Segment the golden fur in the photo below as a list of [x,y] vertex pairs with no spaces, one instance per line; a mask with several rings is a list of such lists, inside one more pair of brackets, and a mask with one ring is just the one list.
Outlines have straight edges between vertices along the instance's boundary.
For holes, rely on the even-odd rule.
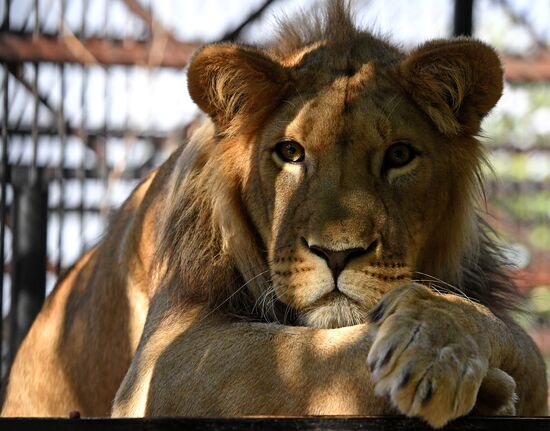
[[[347,6],[337,0],[322,14],[281,23],[279,38],[267,49],[231,44],[208,45],[198,52],[189,66],[188,83],[191,97],[210,118],[171,158],[135,190],[101,244],[82,259],[59,284],[21,347],[11,371],[3,415],[60,415],[77,408],[85,415],[105,415],[124,373],[128,369],[114,403],[113,415],[375,414],[401,413],[421,417],[435,427],[473,410],[479,414],[546,414],[546,389],[543,362],[533,342],[506,317],[515,300],[513,285],[477,211],[484,152],[476,137],[483,117],[498,102],[502,89],[502,73],[497,54],[481,42],[462,38],[429,42],[407,54],[387,42],[354,27]],[[388,167],[385,154],[396,141],[415,147],[416,157],[401,167]],[[286,163],[275,150],[277,143],[290,138],[306,149],[304,163]],[[337,272],[326,262],[352,249]]]

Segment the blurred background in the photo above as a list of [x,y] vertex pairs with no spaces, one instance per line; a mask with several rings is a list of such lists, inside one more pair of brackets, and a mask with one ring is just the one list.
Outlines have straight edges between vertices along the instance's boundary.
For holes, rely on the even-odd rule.
[[[186,66],[193,51],[204,42],[237,41],[260,44],[271,37],[277,16],[320,6],[319,1],[311,0],[1,0],[0,59],[2,63],[0,101],[2,127],[0,239],[1,276],[1,376],[5,374],[16,348],[59,275],[100,238],[112,214],[142,177],[161,162],[191,133],[200,113],[186,92]],[[504,65],[506,84],[503,98],[484,124],[484,139],[495,171],[487,174],[487,219],[498,231],[516,267],[513,271],[526,298],[527,313],[518,317],[544,352],[550,370],[550,4],[545,0],[392,0],[354,0],[352,4],[359,24],[382,34],[407,49],[429,39],[470,34],[497,47]]]

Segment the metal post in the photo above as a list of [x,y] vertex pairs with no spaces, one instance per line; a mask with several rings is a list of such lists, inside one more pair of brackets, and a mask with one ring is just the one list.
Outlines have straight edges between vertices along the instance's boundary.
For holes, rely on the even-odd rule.
[[[87,133],[87,102],[88,70],[86,65],[82,63],[82,77],[80,97],[80,104],[82,111],[80,124],[83,154],[77,171],[80,187],[79,219],[80,233],[80,239],[81,255],[86,249],[86,245],[85,230],[86,218],[84,210],[85,197],[86,193],[86,180],[85,169],[86,151],[89,146],[89,141]],[[86,35],[86,15],[88,11],[89,0],[83,0],[80,31],[80,37],[84,38]]]
[[26,168],[12,168],[13,202],[12,210],[13,228],[12,288],[10,331],[10,360],[13,361],[17,349],[30,327],[34,319],[40,310],[45,298],[45,292],[47,261],[47,239],[48,193],[47,183],[42,180],[42,169],[36,168],[36,180],[29,181],[29,173]]
[[[31,183],[38,181],[37,163],[38,147],[38,118],[39,106],[38,83],[38,79],[40,67],[38,62],[33,62],[34,73],[32,86],[33,102],[32,135],[32,157],[30,175]],[[34,22],[33,37],[35,38],[39,36],[40,32],[40,26],[39,13],[38,0],[34,0],[33,6],[34,12]]]
[[[66,142],[65,104],[65,67],[63,63],[59,65],[60,75],[60,99],[58,115],[59,144],[60,146],[60,159],[57,174],[57,180],[59,187],[59,200],[57,209],[59,225],[57,246],[58,250],[58,257],[56,265],[56,275],[59,276],[62,270],[63,258],[63,240],[65,208],[64,210],[65,194],[64,170],[65,164]],[[59,23],[58,30],[59,34],[65,35],[64,17],[65,13],[65,0],[61,0]]]
[[[8,177],[8,123],[9,101],[8,95],[9,85],[9,72],[7,62],[2,65],[3,71],[3,78],[2,87],[3,97],[2,101],[3,107],[2,130],[2,156],[1,165],[2,169],[1,173],[0,208],[0,303],[0,379],[3,379],[3,355],[4,349],[3,343],[4,339],[3,324],[4,280],[5,250],[4,246],[5,234],[6,197]],[[10,28],[10,0],[4,0],[4,15],[2,25],[2,31],[8,32]]]
[[472,36],[473,20],[473,0],[455,0],[454,20],[453,35],[456,36]]

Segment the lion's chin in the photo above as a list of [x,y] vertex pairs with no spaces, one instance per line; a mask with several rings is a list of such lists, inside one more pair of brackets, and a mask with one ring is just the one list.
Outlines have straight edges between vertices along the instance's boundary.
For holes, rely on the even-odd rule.
[[329,329],[355,325],[367,322],[367,316],[368,310],[362,307],[356,302],[339,292],[331,292],[307,308],[299,311],[299,323],[304,326]]

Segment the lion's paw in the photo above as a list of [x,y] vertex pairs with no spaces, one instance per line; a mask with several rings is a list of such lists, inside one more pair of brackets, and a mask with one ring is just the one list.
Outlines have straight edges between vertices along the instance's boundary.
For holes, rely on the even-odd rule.
[[516,405],[517,401],[516,388],[516,382],[509,374],[497,368],[490,368],[480,387],[475,407],[472,411],[472,415],[481,416],[512,416],[516,414]]
[[480,351],[478,344],[469,331],[476,332],[475,325],[468,328],[470,310],[464,310],[461,304],[450,302],[420,284],[410,284],[391,290],[371,312],[371,332],[373,343],[368,358],[377,395],[388,396],[394,406],[405,415],[421,417],[436,429],[451,420],[469,413],[474,407],[480,387],[488,369],[488,361]]

